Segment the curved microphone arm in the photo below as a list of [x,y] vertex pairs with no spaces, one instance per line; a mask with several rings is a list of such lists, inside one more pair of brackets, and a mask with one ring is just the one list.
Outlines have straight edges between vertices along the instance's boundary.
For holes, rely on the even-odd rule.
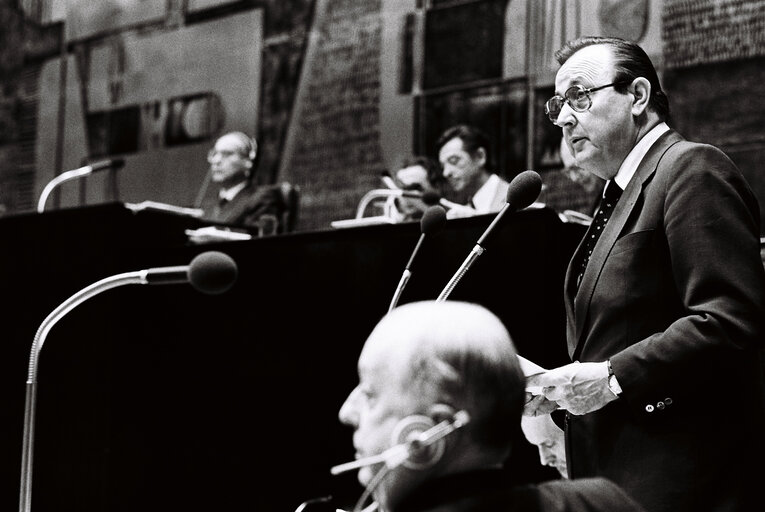
[[476,259],[486,250],[481,245],[476,245],[457,271],[452,277],[440,294],[436,300],[436,302],[442,302],[448,298],[448,297],[459,282]]
[[81,290],[62,303],[44,319],[37,331],[31,348],[26,386],[25,410],[23,432],[23,437],[21,483],[19,512],[27,512],[31,511],[31,501],[33,454],[38,364],[40,351],[51,328],[64,316],[79,304],[100,293],[115,287],[131,284],[147,284],[147,270],[142,270],[115,275],[101,280]]
[[90,166],[85,166],[77,169],[64,172],[52,179],[44,188],[38,201],[37,209],[38,213],[44,213],[45,204],[49,195],[55,187],[62,183],[93,173],[93,168]]
[[392,311],[396,306],[400,298],[402,293],[410,278],[412,274],[409,269],[405,269],[398,284],[391,301],[389,305],[388,312]]
[[388,189],[375,189],[366,193],[361,199],[357,208],[356,214],[356,218],[362,218],[367,207],[373,200],[383,198],[387,198],[391,196],[393,191]]
[[403,197],[416,198],[422,199],[423,195],[419,192],[399,189],[374,189],[367,192],[360,201],[356,211],[356,219],[363,218],[364,213],[369,204],[375,199]]

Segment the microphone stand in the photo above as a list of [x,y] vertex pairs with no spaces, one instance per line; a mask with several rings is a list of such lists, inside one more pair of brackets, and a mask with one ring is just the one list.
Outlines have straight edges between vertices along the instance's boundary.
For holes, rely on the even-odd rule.
[[53,178],[44,188],[38,201],[37,209],[38,213],[43,213],[48,196],[55,187],[62,183],[90,174],[92,171],[92,166],[85,166],[73,170],[67,171]]
[[441,302],[445,301],[462,278],[466,273],[470,267],[478,257],[482,255],[485,250],[485,248],[478,244],[476,244],[471,252],[449,281],[437,298],[435,302]]
[[30,354],[26,386],[25,409],[23,431],[22,462],[19,507],[19,512],[31,512],[31,500],[35,419],[37,387],[38,364],[40,352],[50,329],[66,314],[81,303],[102,292],[118,286],[133,284],[147,284],[148,270],[140,270],[111,276],[94,283],[78,292],[62,303],[47,316],[39,327],[34,338]]
[[408,267],[406,268],[403,273],[395,291],[391,301],[389,305],[388,312],[392,311],[396,306],[404,289],[408,282],[412,274]]
[[49,195],[54,188],[60,184],[74,179],[92,174],[93,172],[111,168],[118,168],[124,165],[124,160],[120,159],[114,160],[105,160],[97,162],[75,169],[64,172],[52,179],[44,188],[38,201],[37,209],[38,213],[43,213],[46,201]]
[[495,217],[479,239],[471,252],[444,288],[436,300],[436,302],[441,302],[447,299],[447,298],[477,258],[483,254],[485,250],[484,246],[487,242],[490,236],[510,209],[510,203],[506,202],[502,209]]
[[364,194],[357,207],[355,218],[359,219],[362,218],[366,209],[371,202],[377,199],[402,197],[417,198],[422,198],[422,194],[417,192],[401,190],[402,189],[373,189]]

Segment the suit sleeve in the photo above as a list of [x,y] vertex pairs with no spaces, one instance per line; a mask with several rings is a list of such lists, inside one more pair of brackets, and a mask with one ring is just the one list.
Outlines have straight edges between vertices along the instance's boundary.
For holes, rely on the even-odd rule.
[[540,497],[540,503],[539,510],[561,512],[645,512],[644,508],[627,495],[621,488],[611,481],[604,478],[583,478],[572,480],[557,480],[539,485]]
[[682,142],[669,150],[659,163],[653,180],[649,185],[651,194],[658,194],[657,223],[661,260],[671,272],[667,289],[677,296],[675,318],[664,329],[626,348],[611,358],[612,366],[625,392],[623,398],[641,404],[666,396],[687,396],[736,385],[756,385],[740,372],[742,361],[757,357],[756,350],[762,347],[765,312],[765,272],[759,254],[759,206],[742,174],[722,152],[711,146]]

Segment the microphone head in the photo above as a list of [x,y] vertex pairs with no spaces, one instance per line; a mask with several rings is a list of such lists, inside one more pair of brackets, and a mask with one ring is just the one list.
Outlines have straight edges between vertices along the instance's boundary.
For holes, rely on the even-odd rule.
[[421,200],[426,204],[429,205],[439,205],[441,197],[437,192],[430,190],[427,191],[423,192]]
[[422,234],[432,234],[436,233],[442,229],[446,222],[446,210],[440,205],[429,206],[424,213],[420,221]]
[[536,172],[531,170],[527,170],[517,175],[510,183],[506,198],[511,210],[516,211],[523,209],[532,204],[538,197],[541,192],[542,186],[542,181],[540,175]]
[[226,254],[218,251],[209,251],[200,254],[193,258],[189,265],[188,275],[190,284],[200,292],[208,294],[220,294],[229,290],[233,285],[238,275],[238,269],[236,264],[232,258]]

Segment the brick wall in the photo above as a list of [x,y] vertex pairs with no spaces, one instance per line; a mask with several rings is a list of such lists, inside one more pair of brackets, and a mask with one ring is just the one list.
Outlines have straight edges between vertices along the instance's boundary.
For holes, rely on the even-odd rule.
[[662,34],[664,41],[664,55],[667,68],[675,68],[726,61],[765,55],[765,0],[666,0],[662,16]]
[[765,80],[765,0],[694,0],[690,1],[667,1],[662,14],[665,64],[663,84],[669,98],[672,118],[670,124],[689,140],[712,144],[725,151],[739,167],[752,187],[761,205],[761,235],[765,236],[765,176],[762,163],[765,158],[765,103],[759,99],[758,89]]

